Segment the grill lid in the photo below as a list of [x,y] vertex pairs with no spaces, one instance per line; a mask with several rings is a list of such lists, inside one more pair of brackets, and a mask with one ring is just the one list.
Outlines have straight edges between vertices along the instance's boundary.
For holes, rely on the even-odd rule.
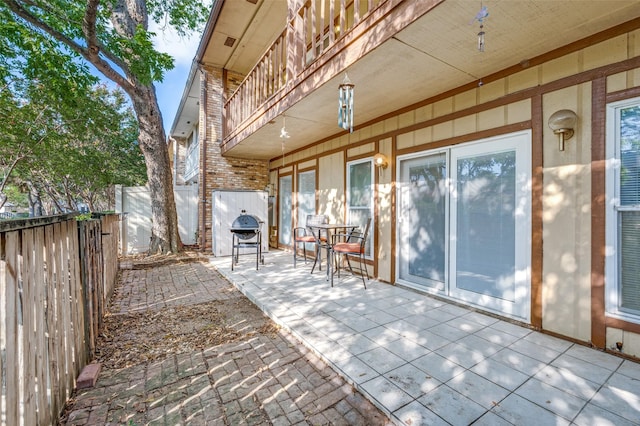
[[254,231],[259,229],[260,225],[260,220],[256,217],[252,215],[244,214],[237,217],[232,224],[231,229],[233,232],[249,230]]
[[242,214],[236,218],[232,224],[230,231],[236,235],[239,239],[246,240],[253,238],[260,230],[260,221],[257,217],[252,215]]

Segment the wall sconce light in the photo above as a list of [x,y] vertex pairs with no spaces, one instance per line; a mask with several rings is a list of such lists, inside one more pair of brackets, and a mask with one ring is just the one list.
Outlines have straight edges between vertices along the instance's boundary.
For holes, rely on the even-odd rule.
[[269,197],[271,197],[275,196],[275,184],[273,183],[268,183],[265,188],[265,191],[267,191]]
[[388,160],[383,154],[379,153],[373,157],[375,167],[382,169],[386,169],[388,166]]
[[565,141],[572,138],[574,134],[574,128],[577,122],[577,116],[575,112],[567,109],[556,111],[549,119],[548,124],[555,134],[559,135],[559,150],[564,152]]

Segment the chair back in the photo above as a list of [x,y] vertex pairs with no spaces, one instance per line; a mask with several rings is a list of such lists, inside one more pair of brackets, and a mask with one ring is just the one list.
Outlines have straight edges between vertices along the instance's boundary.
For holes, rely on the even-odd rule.
[[315,230],[309,227],[311,225],[319,225],[328,223],[328,215],[307,215],[306,221],[306,225],[308,232],[312,235],[318,240],[322,235],[322,230]]
[[307,215],[306,222],[307,226],[311,225],[315,225],[324,224],[328,223],[328,216],[326,215]]

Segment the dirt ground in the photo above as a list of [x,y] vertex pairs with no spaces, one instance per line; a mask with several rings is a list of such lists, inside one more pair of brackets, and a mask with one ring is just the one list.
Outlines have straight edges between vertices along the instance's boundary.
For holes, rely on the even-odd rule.
[[[267,318],[247,299],[240,298],[226,301],[214,301],[196,305],[165,309],[160,311],[128,314],[110,315],[105,318],[105,327],[97,342],[96,359],[104,368],[115,369],[130,367],[136,364],[160,360],[172,354],[177,354],[200,350],[213,346],[243,340],[258,334],[268,334],[277,332],[277,326]],[[253,325],[238,330],[234,325],[242,321]]]

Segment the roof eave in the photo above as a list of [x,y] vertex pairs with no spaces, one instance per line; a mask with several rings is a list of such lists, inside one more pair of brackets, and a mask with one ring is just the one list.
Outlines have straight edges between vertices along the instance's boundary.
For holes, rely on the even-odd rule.
[[207,45],[216,25],[225,0],[213,0],[212,8],[195,56],[194,57],[178,108],[175,115],[169,135],[169,138],[174,134],[192,86],[194,83],[194,79],[199,68]]

